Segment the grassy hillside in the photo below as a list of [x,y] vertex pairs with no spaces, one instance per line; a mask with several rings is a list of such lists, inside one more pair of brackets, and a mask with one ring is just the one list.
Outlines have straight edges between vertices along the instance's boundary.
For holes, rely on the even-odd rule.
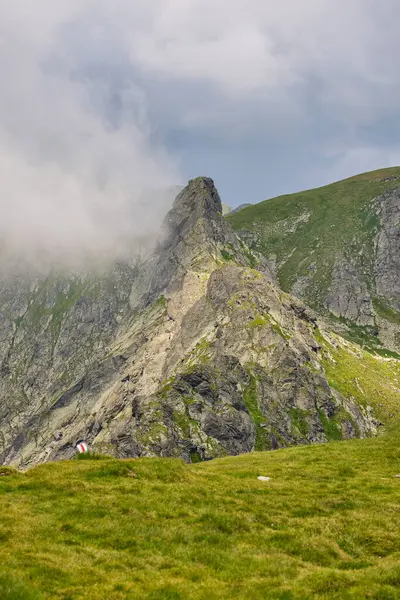
[[371,407],[373,413],[385,426],[390,428],[394,424],[400,422],[400,359],[380,357],[362,349],[357,345],[347,341],[334,333],[318,330],[316,337],[320,345],[321,363],[325,371],[329,385],[340,393],[344,398],[356,400],[358,404],[364,407]]
[[[2,600],[77,599],[97,600],[140,599],[156,600],[269,599],[279,600],[338,599],[400,599],[400,539],[398,532],[400,517],[400,434],[393,433],[381,438],[286,449],[191,465],[168,459],[110,460],[81,460],[43,465],[24,474],[10,473],[2,467],[0,482],[0,596]],[[258,481],[259,475],[272,477],[269,482]]]
[[[275,260],[280,284],[285,291],[292,291],[295,286],[301,285],[305,278],[310,278],[310,284],[302,297],[311,306],[324,313],[324,300],[329,291],[333,267],[338,256],[346,255],[354,260],[360,275],[373,295],[373,263],[374,239],[379,227],[379,221],[372,206],[372,200],[387,190],[400,185],[400,166],[359,175],[319,188],[267,200],[227,216],[234,229],[249,232],[250,245],[262,252],[267,258]],[[383,299],[373,298],[374,307],[377,313],[394,323],[400,323],[400,315],[389,308]],[[370,333],[359,328],[357,336]]]

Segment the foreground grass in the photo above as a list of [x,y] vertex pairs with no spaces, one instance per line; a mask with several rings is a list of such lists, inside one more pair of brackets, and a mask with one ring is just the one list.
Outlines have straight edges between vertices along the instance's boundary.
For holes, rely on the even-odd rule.
[[[146,599],[150,600],[217,599],[375,599],[380,600],[400,598],[400,479],[394,476],[400,471],[400,434],[393,434],[376,439],[342,442],[233,457],[189,466],[178,460],[161,459],[77,461],[44,465],[23,474],[0,476],[0,596],[2,600],[77,599]],[[271,476],[269,483],[257,481],[259,475]]]

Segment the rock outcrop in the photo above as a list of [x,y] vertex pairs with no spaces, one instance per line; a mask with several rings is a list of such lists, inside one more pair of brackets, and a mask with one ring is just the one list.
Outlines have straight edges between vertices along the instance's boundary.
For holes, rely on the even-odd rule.
[[360,277],[355,266],[348,262],[345,258],[341,257],[337,261],[332,271],[332,276],[330,290],[328,295],[325,300],[325,306],[331,313],[338,317],[342,317],[354,322],[359,326],[375,325],[374,312],[371,299],[366,283]]
[[249,250],[223,219],[220,199],[211,179],[198,177],[179,194],[164,223],[162,242],[144,263],[117,265],[104,276],[56,277],[3,283],[0,290],[1,371],[0,462],[23,468],[46,461],[73,457],[78,439],[85,439],[94,450],[122,457],[159,455],[179,456],[192,461],[298,443],[323,442],[333,438],[373,435],[379,426],[366,407],[351,397],[344,397],[329,384],[321,361],[319,339],[321,332],[316,316],[297,299],[279,290],[265,259]]
[[376,248],[375,271],[376,293],[380,296],[386,299],[393,309],[400,311],[400,188],[394,190],[386,193],[377,200],[377,213],[380,219],[381,227],[376,240]]

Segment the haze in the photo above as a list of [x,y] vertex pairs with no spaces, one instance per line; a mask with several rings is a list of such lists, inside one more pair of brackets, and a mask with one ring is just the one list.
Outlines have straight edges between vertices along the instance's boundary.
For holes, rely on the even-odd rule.
[[282,0],[278,3],[265,0],[40,0],[30,4],[24,0],[0,4],[0,236],[3,261],[21,261],[29,265],[54,264],[71,265],[120,257],[132,251],[139,237],[152,237],[171,202],[171,188],[196,175],[212,175],[228,205],[258,201],[277,194],[315,186],[368,169],[400,163],[398,104],[400,71],[397,55],[400,27],[395,0]]

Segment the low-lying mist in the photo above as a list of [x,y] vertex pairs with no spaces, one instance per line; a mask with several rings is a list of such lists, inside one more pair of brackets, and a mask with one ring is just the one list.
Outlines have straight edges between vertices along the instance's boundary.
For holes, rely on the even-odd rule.
[[76,49],[73,35],[79,3],[43,0],[30,6],[25,2],[17,1],[0,7],[0,269],[7,271],[25,269],[42,272],[54,268],[87,268],[127,257],[148,243],[157,233],[159,224],[171,204],[180,177],[175,164],[166,153],[146,117],[146,100],[130,79],[114,85],[112,76],[101,72],[101,59],[97,65],[99,72],[95,73]]

